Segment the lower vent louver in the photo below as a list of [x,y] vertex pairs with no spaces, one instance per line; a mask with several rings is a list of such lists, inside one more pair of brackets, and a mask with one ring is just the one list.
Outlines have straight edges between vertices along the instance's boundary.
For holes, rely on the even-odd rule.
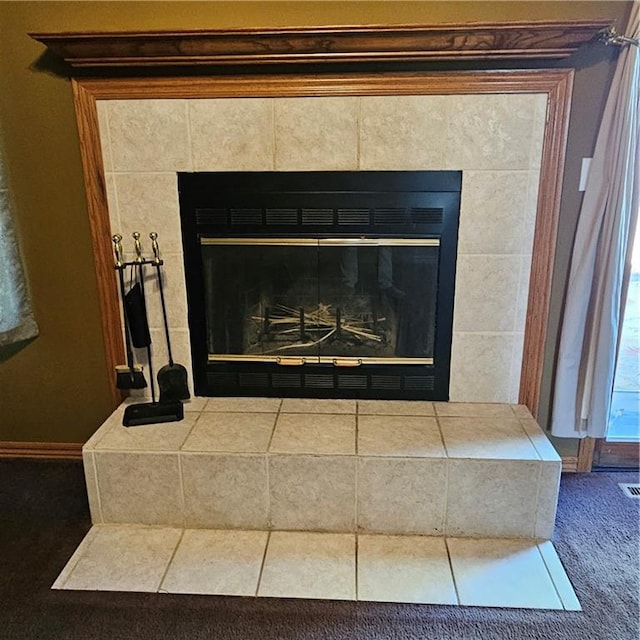
[[272,387],[277,388],[301,388],[301,374],[272,374],[271,379]]

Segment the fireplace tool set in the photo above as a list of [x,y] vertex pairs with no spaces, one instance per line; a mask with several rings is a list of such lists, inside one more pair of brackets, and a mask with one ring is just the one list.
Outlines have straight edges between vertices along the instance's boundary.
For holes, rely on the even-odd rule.
[[[118,274],[118,281],[122,303],[125,343],[126,365],[116,366],[116,384],[119,389],[127,390],[147,388],[142,365],[135,363],[133,348],[145,348],[147,354],[151,392],[151,402],[127,405],[122,423],[126,427],[177,421],[182,420],[184,416],[182,401],[189,399],[190,395],[187,382],[187,372],[184,366],[173,362],[161,268],[164,263],[160,256],[156,233],[149,233],[154,257],[148,260],[143,255],[139,232],[133,235],[136,258],[131,261],[125,261],[122,246],[122,236],[117,234],[112,237],[115,256],[115,269]],[[158,371],[157,376],[160,399],[156,399],[151,350],[151,339],[147,315],[145,287],[145,269],[148,265],[154,267],[156,271],[169,362]],[[130,274],[128,290],[125,281],[125,271],[128,267]]]

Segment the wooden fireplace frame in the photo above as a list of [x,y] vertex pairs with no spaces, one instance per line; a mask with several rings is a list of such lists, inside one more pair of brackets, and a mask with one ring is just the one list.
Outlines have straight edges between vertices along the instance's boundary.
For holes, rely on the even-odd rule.
[[[441,95],[502,93],[545,93],[548,103],[543,146],[519,398],[536,416],[540,394],[573,79],[573,69],[536,69],[430,72],[427,63],[442,61],[565,58],[607,26],[601,22],[583,23],[498,24],[443,26],[295,28],[275,30],[233,30],[212,32],[31,34],[80,72],[72,81],[94,255],[106,359],[114,407],[123,399],[111,372],[122,359],[123,343],[111,244],[109,217],[96,102],[100,100],[233,98],[242,97],[311,97]],[[102,75],[84,78],[87,69]],[[323,64],[310,72],[310,65]]]

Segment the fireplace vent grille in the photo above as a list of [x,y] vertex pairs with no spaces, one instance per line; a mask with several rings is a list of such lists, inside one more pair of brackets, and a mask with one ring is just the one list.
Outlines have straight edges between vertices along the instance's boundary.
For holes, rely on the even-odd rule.
[[404,223],[406,219],[406,210],[403,208],[376,208],[374,211],[374,224],[379,225],[400,225]]
[[239,373],[239,382],[240,386],[245,387],[264,388],[268,387],[269,383],[269,378],[267,373],[250,373]]
[[338,209],[337,212],[338,225],[368,225],[370,221],[370,210],[367,208],[356,208],[352,209]]
[[262,210],[258,208],[246,209],[230,209],[231,217],[231,225],[262,225]]
[[294,226],[298,224],[298,210],[294,208],[269,208],[265,210],[266,224],[272,226]]
[[435,375],[419,376],[402,375],[394,376],[369,375],[355,374],[314,374],[251,372],[242,373],[210,372],[207,377],[209,384],[222,392],[226,390],[231,394],[234,388],[242,388],[253,389],[260,393],[267,393],[269,389],[299,388],[324,390],[339,389],[347,391],[360,391],[370,389],[381,391],[396,391],[402,389],[409,392],[416,392],[433,391],[435,384]]
[[435,386],[435,376],[405,376],[404,381],[404,389],[414,391],[433,391]]
[[219,226],[223,226],[227,224],[228,220],[228,213],[226,208],[208,209],[210,208],[197,208],[195,212],[196,221],[198,225]]
[[334,388],[334,379],[333,375],[325,374],[307,374],[304,381],[307,388],[321,388],[330,389]]
[[363,389],[367,389],[367,376],[363,375],[338,375],[338,389],[357,389],[361,390]]
[[273,373],[271,379],[273,389],[274,388],[299,388],[302,386],[301,375],[299,374],[281,374]]
[[413,208],[411,211],[411,222],[414,224],[425,224],[442,225],[444,213],[443,209],[439,208]]
[[302,225],[334,225],[334,213],[333,209],[324,208],[322,209],[316,209],[302,208]]
[[385,375],[371,375],[371,388],[378,390],[400,390],[401,386],[401,376]]
[[361,226],[373,230],[377,227],[385,227],[392,225],[414,230],[418,227],[436,233],[443,224],[444,212],[442,208],[427,208],[421,207],[401,208],[303,208],[196,208],[195,213],[196,223],[200,226],[225,228],[231,233],[234,226],[246,227],[266,225],[272,227],[294,227],[299,226],[328,227]]

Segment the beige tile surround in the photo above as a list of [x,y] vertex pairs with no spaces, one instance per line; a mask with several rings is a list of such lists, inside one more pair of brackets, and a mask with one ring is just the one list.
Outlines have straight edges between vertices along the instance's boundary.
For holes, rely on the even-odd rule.
[[184,422],[126,428],[121,425],[123,407],[119,408],[85,445],[83,453],[93,523],[132,523],[190,528],[318,531],[550,539],[553,531],[561,465],[560,459],[526,408],[518,405],[379,401],[292,401],[272,399],[197,398],[187,404]]
[[[488,94],[484,95],[253,99],[99,101],[98,109],[112,231],[124,233],[157,231],[166,266],[165,275],[175,360],[191,367],[181,249],[176,171],[286,170],[463,170],[463,178],[452,352],[450,398],[460,402],[517,402],[543,131],[546,112],[546,94]],[[157,296],[150,296],[153,349],[156,362],[166,361]]]

